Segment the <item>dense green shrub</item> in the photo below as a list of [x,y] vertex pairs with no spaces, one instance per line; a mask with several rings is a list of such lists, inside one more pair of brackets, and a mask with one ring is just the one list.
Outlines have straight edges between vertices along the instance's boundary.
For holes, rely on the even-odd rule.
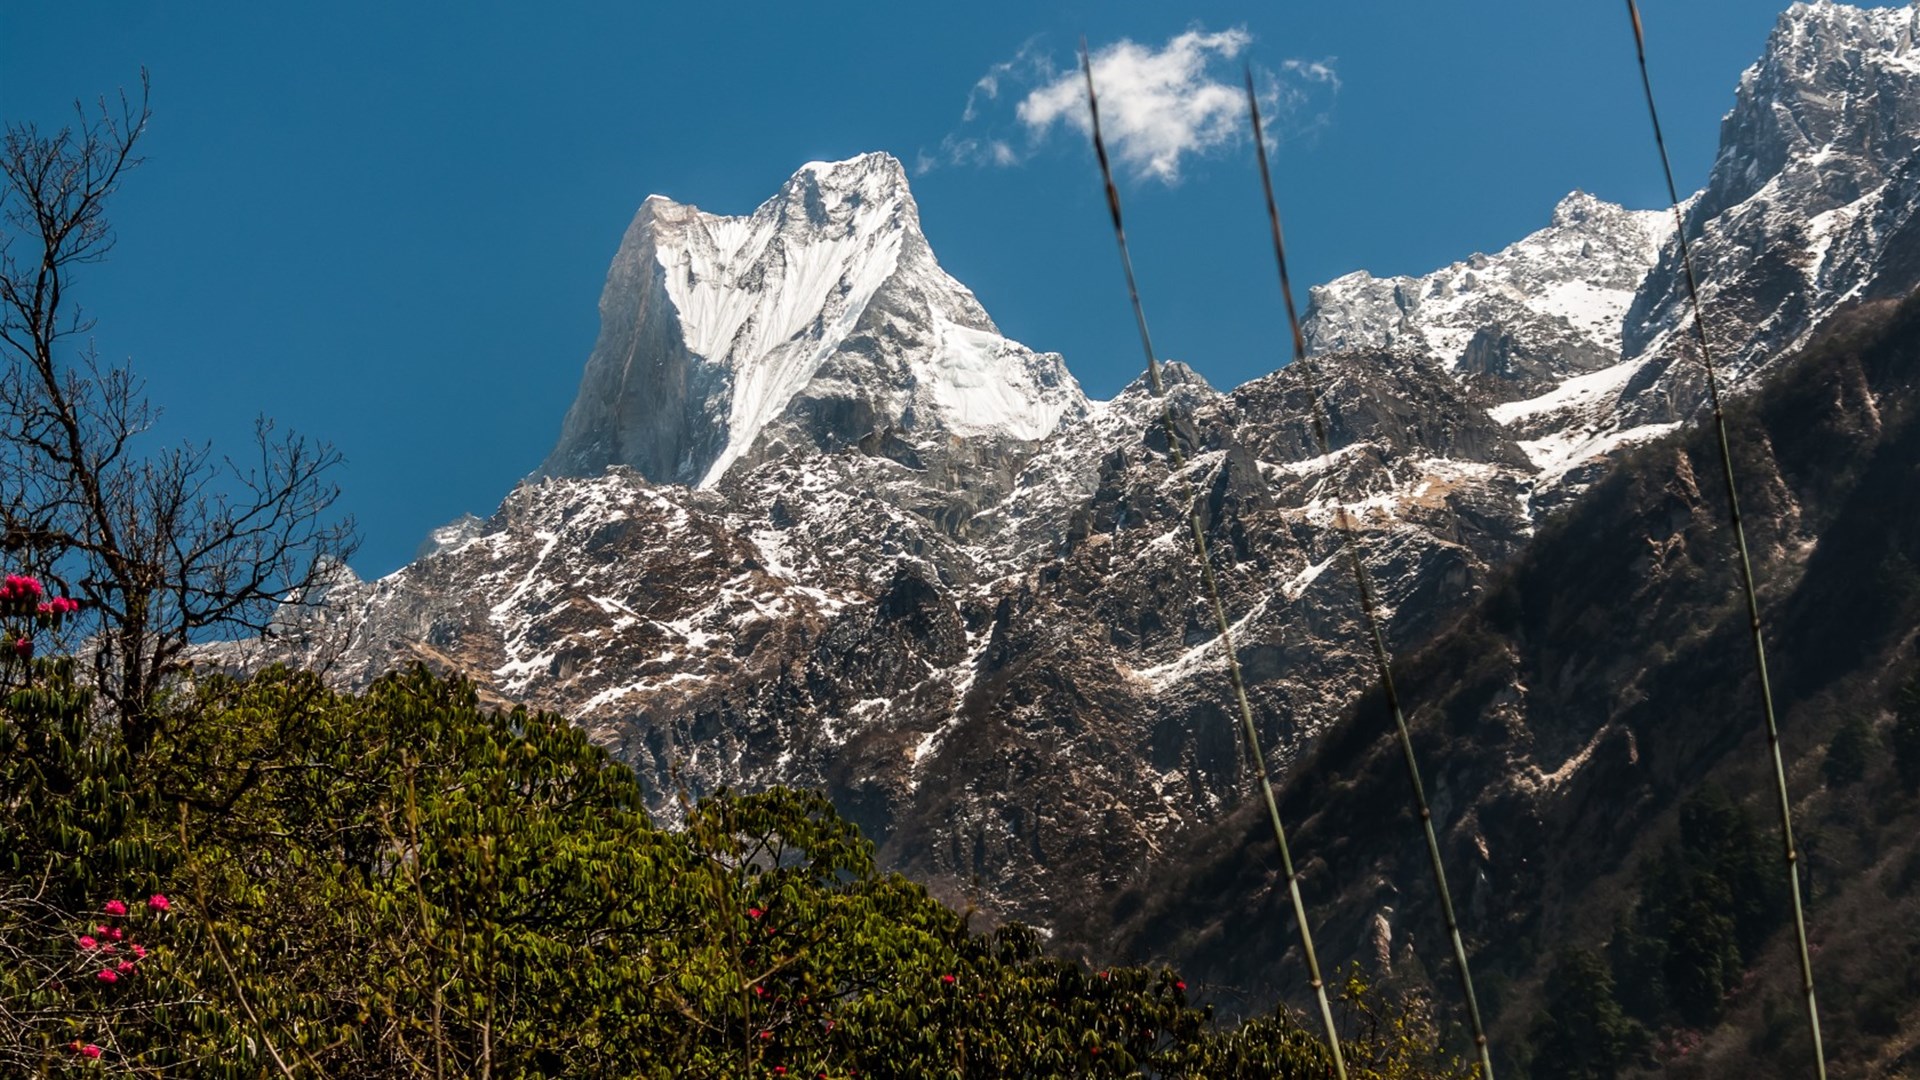
[[[50,1074],[70,1067],[153,1076],[1090,1076],[1117,1075],[1322,1077],[1327,1060],[1315,1036],[1284,1011],[1234,1028],[1217,1024],[1170,970],[1088,967],[1046,953],[1036,932],[1013,924],[983,934],[911,882],[876,870],[871,846],[818,795],[782,790],[680,803],[672,829],[651,820],[635,776],[554,715],[481,709],[471,686],[416,671],[383,679],[362,696],[332,692],[313,675],[278,670],[247,681],[212,678],[170,704],[156,740],[136,761],[116,751],[114,725],[96,723],[64,667],[37,661],[35,679],[0,708],[0,767],[9,855],[0,886],[0,936],[38,959],[0,969],[0,1007],[42,1018],[0,1032],[5,1061]],[[170,896],[165,917],[153,916],[154,954],[112,987],[70,985],[80,916],[114,897]],[[1348,988],[1356,1076],[1415,1077],[1459,1070],[1430,1060],[1435,1037],[1422,1009],[1398,1009],[1356,983]],[[49,883],[32,906],[21,901],[39,880]]]

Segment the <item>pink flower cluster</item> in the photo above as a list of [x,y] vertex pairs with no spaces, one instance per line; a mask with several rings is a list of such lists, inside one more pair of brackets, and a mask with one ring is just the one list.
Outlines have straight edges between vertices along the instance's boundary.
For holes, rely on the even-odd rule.
[[[67,616],[79,611],[81,606],[78,601],[62,596],[48,597],[41,581],[34,577],[9,573],[0,585],[0,618],[30,619],[42,625],[55,625]],[[25,662],[32,659],[36,647],[28,633],[17,633],[10,642],[0,637],[0,656]]]
[[38,579],[29,576],[10,574],[5,577],[4,584],[0,586],[0,603],[14,604],[38,602],[44,591],[42,584]]
[[[80,936],[76,941],[77,947],[84,952],[97,954],[104,964],[95,974],[96,981],[109,985],[115,984],[122,978],[134,974],[137,962],[146,958],[149,952],[143,945],[133,942],[125,943],[131,959],[109,960],[126,936],[123,928],[107,923],[96,927],[93,934]],[[122,918],[129,914],[128,904],[118,899],[112,899],[103,906],[103,910],[109,917]],[[168,911],[171,905],[167,896],[154,893],[147,902],[148,911],[158,914]]]
[[[102,985],[113,986],[134,974],[140,962],[148,959],[149,951],[143,944],[129,940],[127,928],[110,921],[94,926],[92,933],[80,935],[76,940],[76,946],[88,959],[101,964],[93,978]],[[67,1048],[78,1057],[90,1060],[99,1059],[104,1052],[100,1045],[75,1038]],[[129,903],[116,898],[103,903],[101,910],[110,920],[127,919],[132,913]],[[168,897],[155,892],[144,902],[148,913],[157,917],[169,912],[172,905]],[[123,946],[127,955],[116,955]],[[8,578],[8,588],[16,579]]]

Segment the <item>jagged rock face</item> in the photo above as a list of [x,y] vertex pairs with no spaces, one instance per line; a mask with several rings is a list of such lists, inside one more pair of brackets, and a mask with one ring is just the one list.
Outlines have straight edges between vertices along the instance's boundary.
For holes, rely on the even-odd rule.
[[[1682,208],[1714,352],[1731,384],[1751,378],[1837,311],[1865,299],[1902,296],[1920,281],[1920,52],[1915,52],[1916,9],[1863,9],[1820,3],[1795,5],[1782,16],[1763,57],[1743,75],[1708,186]],[[1671,213],[1627,211],[1577,193],[1562,201],[1549,227],[1491,256],[1478,255],[1422,278],[1377,279],[1357,272],[1315,290],[1308,318],[1309,345],[1317,352],[1385,346],[1423,350],[1500,402],[1493,417],[1513,430],[1538,469],[1536,505],[1559,508],[1597,476],[1596,462],[1623,445],[1662,435],[1698,411],[1707,396]]]
[[[1664,217],[1569,195],[1542,233],[1419,279],[1344,278],[1313,293],[1312,344],[1330,423],[1330,453],[1315,444],[1303,372],[1287,369],[1223,394],[1177,363],[1164,372],[1185,469],[1171,473],[1161,405],[1139,381],[1108,402],[1086,402],[1058,358],[1001,338],[973,297],[934,262],[897,161],[871,156],[805,167],[750,218],[721,218],[655,197],[641,208],[607,279],[601,335],[553,455],[491,515],[438,530],[414,564],[377,582],[332,584],[329,610],[296,645],[351,684],[413,659],[475,676],[496,695],[565,712],[640,771],[669,817],[681,791],[781,783],[821,786],[880,843],[883,857],[953,899],[1050,925],[1068,925],[1104,903],[1152,857],[1242,803],[1249,785],[1227,700],[1222,651],[1190,543],[1190,508],[1205,534],[1270,762],[1290,770],[1372,674],[1335,516],[1349,508],[1396,649],[1427,642],[1532,540],[1543,515],[1577,502],[1618,446],[1673,429],[1692,390],[1663,376],[1673,352],[1629,313],[1656,310],[1672,253]],[[1795,7],[1741,93],[1755,115],[1803,108],[1818,85],[1876,86],[1880,107],[1835,111],[1831,130],[1771,157],[1758,144],[1786,129],[1730,120],[1722,161],[1782,161],[1776,175],[1827,175],[1821,186],[1724,184],[1693,202],[1708,290],[1739,290],[1779,231],[1733,228],[1819,205],[1847,174],[1826,146],[1851,146],[1878,225],[1840,227],[1819,274],[1794,278],[1810,320],[1858,295],[1920,281],[1920,244],[1895,248],[1920,198],[1884,154],[1901,132],[1853,133],[1920,99],[1895,73],[1911,40],[1868,35],[1890,15]],[[1801,47],[1858,30],[1846,47]]]
[[679,792],[776,783],[822,787],[882,845],[882,856],[955,899],[1046,923],[1105,895],[1166,840],[1238,803],[1247,784],[1224,692],[1220,650],[1190,545],[1186,508],[1198,507],[1271,756],[1288,762],[1365,679],[1366,658],[1335,531],[1336,506],[1353,507],[1398,641],[1420,638],[1527,536],[1525,454],[1486,416],[1484,399],[1419,358],[1353,354],[1323,366],[1336,447],[1323,457],[1307,437],[1301,373],[1286,370],[1223,396],[1177,364],[1166,371],[1188,467],[1169,474],[1159,403],[1138,383],[1026,457],[1000,501],[959,530],[923,511],[941,500],[921,471],[857,448],[764,461],[713,490],[650,484],[631,469],[522,484],[487,523],[450,528],[427,556],[381,582],[336,585],[336,678],[358,684],[411,659],[479,675],[498,696],[563,711],[647,777],[662,813],[673,815]]
[[1057,354],[1039,354],[1004,338],[970,292],[939,268],[920,229],[917,209],[898,160],[877,152],[843,162],[807,164],[748,218],[716,216],[655,195],[646,200],[626,233],[601,298],[602,331],[557,445],[540,474],[592,476],[608,465],[625,465],[654,481],[712,487],[739,463],[769,459],[804,448],[835,450],[894,432],[903,452],[944,434],[986,441],[1038,441],[1085,412],[1085,398]]
[[[1561,949],[1604,946],[1650,858],[1673,839],[1685,796],[1714,784],[1741,802],[1772,838],[1775,797],[1744,603],[1731,549],[1714,432],[1693,427],[1643,448],[1517,554],[1452,627],[1402,657],[1395,676],[1409,714],[1453,894],[1497,1047],[1517,1045],[1540,1014],[1541,982]],[[1914,801],[1821,784],[1820,751],[1851,717],[1883,717],[1896,689],[1920,668],[1920,356],[1920,295],[1856,309],[1748,397],[1734,427],[1747,526],[1766,624],[1768,659],[1802,852],[1883,827],[1887,842],[1825,859],[1809,916],[1822,986],[1853,987],[1884,966],[1888,941],[1908,939],[1913,913],[1877,884],[1913,862]],[[1323,967],[1359,962],[1404,985],[1425,985],[1460,1014],[1442,913],[1381,694],[1368,692],[1321,739],[1310,765],[1289,777],[1280,799]],[[1256,1003],[1305,990],[1292,912],[1262,806],[1248,805],[1164,852],[1108,912],[1065,935],[1130,958],[1177,959],[1190,981],[1237,989]],[[1705,1075],[1742,1075],[1722,1057],[1754,1038],[1778,1003],[1800,992],[1785,920],[1726,1006],[1732,1016],[1687,1062],[1709,1061]],[[1844,991],[1820,999],[1831,1030],[1847,1030],[1856,1011]],[[1906,1021],[1870,1033],[1912,1048],[1913,998],[1897,1001]]]
[[[1796,4],[1781,18],[1760,61],[1743,73],[1733,108],[1723,120],[1720,149],[1706,188],[1692,200],[1685,219],[1713,351],[1732,378],[1745,377],[1796,346],[1840,306],[1866,298],[1904,295],[1917,281],[1911,247],[1920,225],[1920,56],[1915,40],[1920,8],[1858,9],[1830,3]],[[1622,410],[1641,423],[1680,419],[1695,409],[1705,392],[1692,341],[1693,322],[1677,245],[1669,244],[1636,298],[1626,322],[1625,355],[1639,363]]]
[[1576,191],[1560,201],[1548,227],[1490,256],[1481,253],[1425,276],[1380,279],[1359,271],[1313,289],[1306,327],[1309,349],[1319,354],[1372,347],[1424,350],[1501,401],[1527,398],[1558,385],[1567,377],[1619,363],[1623,318],[1638,288],[1657,261],[1661,240],[1672,231],[1672,217],[1658,211],[1630,211]]

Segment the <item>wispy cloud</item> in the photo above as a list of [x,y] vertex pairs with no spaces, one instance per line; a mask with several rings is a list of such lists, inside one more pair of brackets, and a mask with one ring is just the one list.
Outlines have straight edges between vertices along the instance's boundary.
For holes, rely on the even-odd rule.
[[[1136,177],[1177,184],[1185,161],[1240,146],[1247,137],[1244,94],[1234,65],[1254,41],[1244,27],[1211,32],[1197,26],[1156,47],[1123,39],[1094,50],[1091,60],[1106,137],[1116,160]],[[1084,79],[1076,63],[1058,62],[1033,39],[1023,44],[1013,58],[993,65],[970,89],[959,128],[945,137],[936,151],[922,151],[915,166],[920,173],[942,165],[1011,166],[1031,159],[1063,126],[1085,138],[1090,135]],[[1277,71],[1256,68],[1256,83],[1263,107],[1283,123],[1296,122],[1317,97],[1331,98],[1341,88],[1333,58],[1284,60]],[[1330,115],[1323,109],[1307,127],[1324,126]],[[1005,102],[1014,101],[1008,118]]]

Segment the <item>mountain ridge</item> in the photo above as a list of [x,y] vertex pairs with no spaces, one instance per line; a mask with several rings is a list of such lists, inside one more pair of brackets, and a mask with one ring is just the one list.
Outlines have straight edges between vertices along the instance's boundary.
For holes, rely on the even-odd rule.
[[[849,162],[807,165],[752,216],[721,219],[661,198],[643,203],[602,292],[603,329],[552,457],[489,518],[440,529],[415,564],[377,581],[336,585],[332,608],[296,647],[351,685],[413,660],[475,676],[494,693],[566,713],[638,770],[668,817],[676,791],[791,784],[823,788],[879,844],[884,861],[991,915],[1067,926],[1111,900],[1162,847],[1228,816],[1248,793],[1231,724],[1222,709],[1219,652],[1188,545],[1184,492],[1194,490],[1264,738],[1283,774],[1305,758],[1372,676],[1348,585],[1334,569],[1337,504],[1354,510],[1396,650],[1415,649],[1449,626],[1554,515],[1576,505],[1621,449],[1672,430],[1699,405],[1682,356],[1629,339],[1635,311],[1658,323],[1673,246],[1652,211],[1629,211],[1574,193],[1536,234],[1417,279],[1344,278],[1316,291],[1310,325],[1331,424],[1331,454],[1312,444],[1304,380],[1290,367],[1222,393],[1178,365],[1167,369],[1188,470],[1171,476],[1155,401],[1136,383],[1108,402],[1087,402],[1058,357],[1008,343],[993,355],[1028,373],[1021,400],[1062,408],[1044,438],[1023,427],[965,435],[966,408],[938,398],[942,321],[997,335],[970,293],[940,270],[871,154],[830,193],[806,178]],[[1902,204],[1886,203],[1892,231],[1835,229],[1823,272],[1810,279],[1771,226],[1815,189],[1786,184],[1703,219],[1696,198],[1686,220],[1721,253],[1705,267],[1716,296],[1824,288],[1807,317],[1829,321],[1852,289],[1896,291],[1920,284],[1920,263],[1899,244]],[[1773,63],[1784,78],[1852,80],[1879,56],[1813,46]],[[1729,339],[1792,337],[1758,308],[1724,308]],[[769,285],[731,307],[695,296],[728,273]],[[734,395],[766,357],[795,362],[748,399],[736,428]],[[879,285],[853,287],[845,241],[871,256]],[[1907,105],[1920,91],[1895,70],[1873,85]],[[816,312],[780,307],[816,286],[827,297]],[[718,234],[705,263],[671,253]],[[1892,176],[1906,166],[1872,157],[1858,168]],[[1779,31],[1771,48],[1794,51],[1802,39]]]

